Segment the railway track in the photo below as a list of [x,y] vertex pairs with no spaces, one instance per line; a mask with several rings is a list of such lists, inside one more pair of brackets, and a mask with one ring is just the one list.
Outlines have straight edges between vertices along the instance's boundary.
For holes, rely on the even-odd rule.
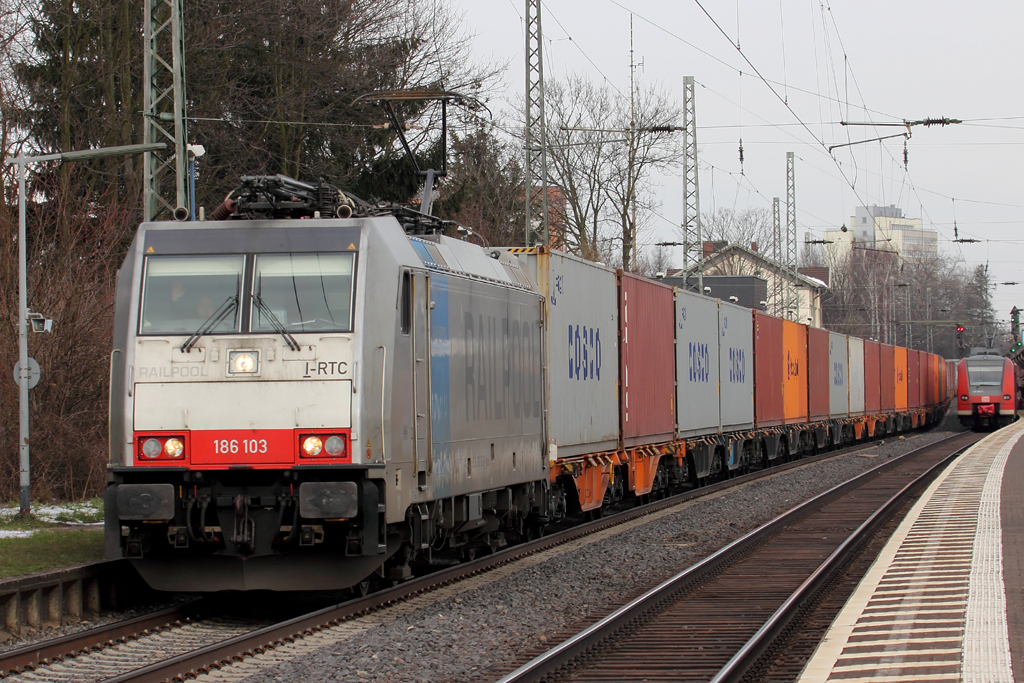
[[870,443],[787,463],[754,472],[563,530],[557,533],[360,598],[277,623],[208,617],[201,601],[0,653],[0,679],[43,681],[109,681],[113,683],[157,683],[167,680],[180,680],[226,666],[247,657],[269,653],[280,647],[395,605],[565,543],[675,505],[819,461],[875,446]]
[[739,681],[756,666],[762,655],[786,637],[787,624],[834,579],[887,519],[957,455],[982,436],[964,433],[924,447],[875,468],[788,511],[642,595],[581,632],[566,639],[500,679],[499,683],[520,683],[544,681]]

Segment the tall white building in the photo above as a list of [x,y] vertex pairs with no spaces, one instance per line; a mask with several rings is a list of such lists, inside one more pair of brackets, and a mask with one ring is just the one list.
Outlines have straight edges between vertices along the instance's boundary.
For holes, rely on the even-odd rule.
[[834,258],[845,259],[851,246],[855,243],[869,248],[894,251],[906,259],[936,257],[938,252],[938,242],[936,230],[923,227],[921,218],[904,217],[902,209],[894,206],[873,206],[857,207],[854,214],[851,218],[846,232],[837,229],[824,231],[824,239],[832,244],[826,244],[827,253]]

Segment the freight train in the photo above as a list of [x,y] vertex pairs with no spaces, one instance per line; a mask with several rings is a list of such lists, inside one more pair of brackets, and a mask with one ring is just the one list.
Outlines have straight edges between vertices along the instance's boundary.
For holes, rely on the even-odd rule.
[[1020,384],[1020,369],[1008,358],[997,355],[974,355],[960,360],[957,367],[957,415],[962,425],[977,431],[1002,427],[1016,419],[1018,401],[1018,388]]
[[328,185],[309,185],[279,176],[252,176],[213,213],[220,221],[144,223],[118,273],[110,400],[110,455],[105,520],[107,557],[128,557],[149,584],[164,591],[368,589],[371,580],[403,581],[425,567],[463,560],[542,533],[545,526],[572,511],[593,517],[621,499],[646,500],[684,482],[701,483],[842,444],[922,427],[940,418],[949,401],[949,369],[938,356],[818,329],[675,288],[547,248],[485,248],[442,234],[452,226],[406,208],[369,206]]

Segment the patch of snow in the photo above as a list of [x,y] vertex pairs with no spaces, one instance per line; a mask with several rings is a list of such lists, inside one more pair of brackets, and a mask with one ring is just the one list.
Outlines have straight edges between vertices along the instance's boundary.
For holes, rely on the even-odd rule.
[[32,530],[0,530],[0,539],[11,538],[24,538],[32,536],[35,532]]
[[[32,514],[36,519],[48,523],[57,523],[77,525],[92,524],[102,521],[103,513],[102,508],[90,502],[78,502],[54,504],[45,504],[33,503],[31,510]],[[9,507],[0,507],[0,522],[10,521],[18,514],[19,508],[16,504]]]

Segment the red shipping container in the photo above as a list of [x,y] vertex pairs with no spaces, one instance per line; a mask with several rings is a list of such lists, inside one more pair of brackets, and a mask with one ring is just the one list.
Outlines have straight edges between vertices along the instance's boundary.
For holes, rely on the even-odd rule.
[[674,315],[674,296],[672,288],[649,280],[619,271],[620,380],[620,421],[623,445],[627,447],[670,440],[675,432],[674,396],[675,392]]
[[760,427],[782,425],[784,410],[782,388],[784,368],[782,320],[755,310],[754,325],[755,404],[755,424]]
[[894,412],[896,404],[895,350],[893,345],[879,344],[879,351],[881,412]]
[[920,376],[921,392],[921,406],[926,406],[931,405],[932,383],[932,355],[923,351],[919,351]]
[[865,415],[877,414],[881,411],[880,392],[880,345],[876,342],[864,340],[864,349]]
[[830,387],[832,377],[829,354],[829,334],[826,330],[810,327],[808,331],[808,356],[807,369],[809,404],[809,421],[816,421],[828,419],[829,413]]
[[922,379],[920,360],[921,354],[915,350],[907,350],[908,366],[908,409],[920,408],[921,404],[921,390],[922,392],[921,377]]

